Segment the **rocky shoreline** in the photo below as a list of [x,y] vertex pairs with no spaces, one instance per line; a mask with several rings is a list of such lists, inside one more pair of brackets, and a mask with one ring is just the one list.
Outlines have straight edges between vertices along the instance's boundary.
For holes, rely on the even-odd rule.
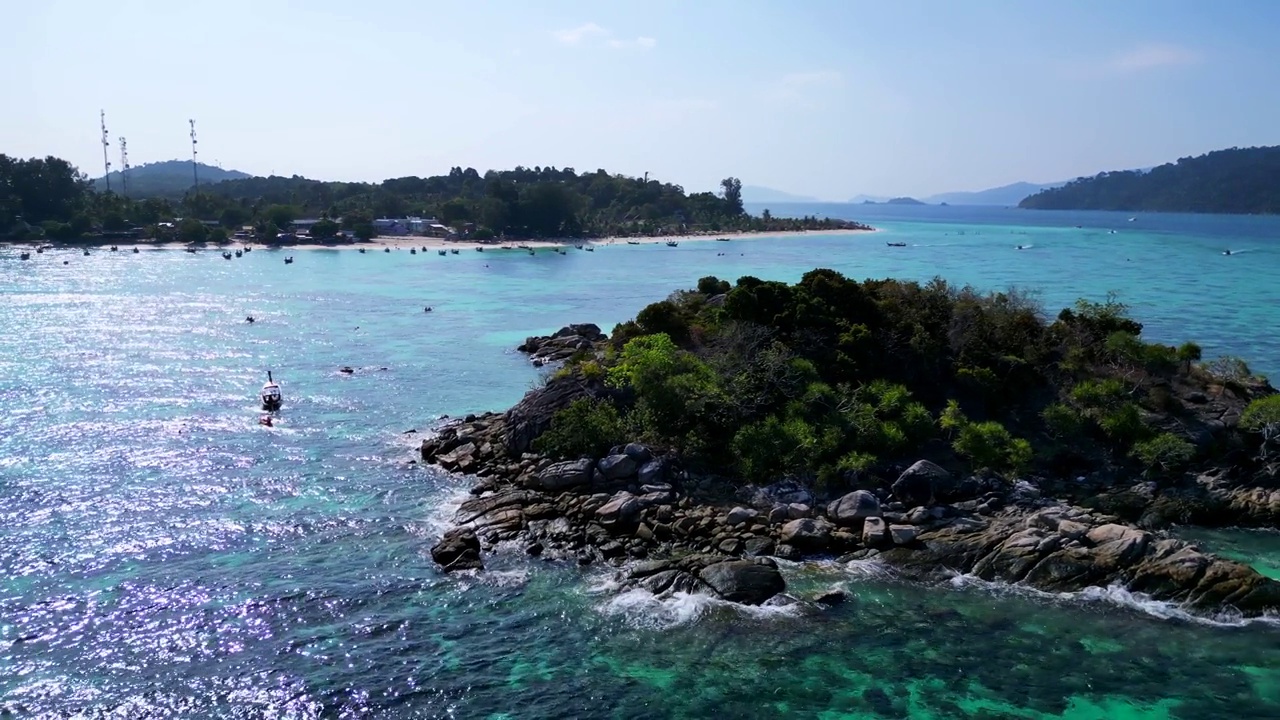
[[[550,427],[552,416],[579,397],[607,398],[617,391],[579,373],[558,373],[505,413],[488,413],[448,424],[420,444],[422,461],[478,480],[454,516],[455,525],[432,550],[433,559],[445,570],[484,568],[483,554],[502,542],[516,545],[530,555],[585,564],[605,562],[619,566],[621,587],[640,587],[655,593],[699,592],[746,604],[785,601],[785,584],[774,560],[834,559],[838,562],[875,559],[911,579],[946,579],[961,573],[1057,593],[1114,585],[1202,613],[1232,612],[1251,617],[1280,611],[1280,584],[1246,565],[1214,556],[1164,532],[1172,524],[1276,526],[1280,523],[1280,482],[1273,473],[1251,474],[1224,468],[1173,479],[1124,481],[1103,473],[1063,480],[1034,477],[1013,479],[990,473],[960,477],[925,458],[896,470],[892,482],[867,475],[857,489],[828,496],[789,479],[766,486],[744,486],[732,479],[690,470],[678,455],[631,442],[599,456],[558,462],[533,451],[534,441]],[[537,366],[600,350],[608,339],[595,324],[569,325],[551,336],[529,338],[520,347]],[[1194,399],[1208,433],[1228,431],[1239,416],[1240,398],[1224,395]]]

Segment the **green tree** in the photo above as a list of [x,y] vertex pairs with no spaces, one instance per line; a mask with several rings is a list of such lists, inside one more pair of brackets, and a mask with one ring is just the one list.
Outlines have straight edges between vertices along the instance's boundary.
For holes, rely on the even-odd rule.
[[177,228],[177,238],[180,242],[189,243],[203,243],[208,240],[209,230],[203,223],[194,218],[184,218]]
[[322,218],[313,225],[310,230],[310,236],[315,239],[323,242],[331,240],[335,238],[340,229],[339,223],[326,218]]
[[1240,427],[1248,431],[1258,433],[1262,438],[1260,454],[1264,460],[1268,459],[1270,454],[1270,446],[1280,441],[1280,394],[1274,394],[1251,401],[1242,414],[1239,422]]
[[745,214],[742,197],[742,183],[738,178],[730,177],[721,181],[720,185],[723,194],[723,198],[728,208],[728,214],[732,216],[739,216]]
[[1168,472],[1184,467],[1195,455],[1195,446],[1183,439],[1171,433],[1165,432],[1145,441],[1135,444],[1131,454],[1144,464],[1149,472],[1157,470]]

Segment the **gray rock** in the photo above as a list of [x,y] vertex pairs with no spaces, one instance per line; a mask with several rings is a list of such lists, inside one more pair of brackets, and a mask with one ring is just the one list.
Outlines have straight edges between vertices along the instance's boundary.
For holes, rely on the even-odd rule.
[[813,514],[810,506],[802,503],[791,503],[787,505],[787,517],[790,519],[799,519],[809,517]]
[[551,465],[538,474],[538,486],[549,491],[559,491],[570,488],[588,485],[591,481],[593,465],[592,460],[584,459],[562,462]]
[[753,556],[767,556],[774,552],[775,543],[772,539],[764,537],[754,537],[747,540],[744,545],[744,550],[746,554]]
[[751,605],[759,605],[786,589],[785,581],[776,567],[745,560],[730,560],[709,565],[699,570],[698,577],[715,591],[718,596],[726,600]]
[[1019,480],[1014,485],[1009,494],[1011,501],[1018,503],[1031,503],[1041,499],[1041,493],[1038,487],[1032,483],[1026,480]]
[[717,545],[717,549],[721,552],[730,555],[737,555],[743,551],[743,542],[736,538],[729,538],[722,541]]
[[803,558],[802,552],[797,548],[791,545],[783,543],[776,546],[772,554],[773,556],[784,560],[797,561]]
[[941,496],[949,492],[954,484],[954,480],[949,472],[936,464],[926,460],[920,460],[905,470],[893,484],[891,489],[895,498],[907,505],[925,505],[933,503]]
[[747,522],[758,515],[756,510],[740,507],[735,507],[726,515],[726,524],[730,526],[736,526]]
[[635,459],[625,454],[617,454],[601,459],[597,465],[598,469],[607,480],[622,480],[635,476],[638,468],[638,464]]
[[659,459],[653,459],[644,463],[638,471],[638,481],[641,485],[658,484],[664,483],[666,466],[663,460]]
[[653,459],[653,453],[646,447],[638,443],[630,443],[625,446],[623,453],[630,457],[640,466],[641,466]]
[[627,491],[620,491],[607,502],[595,511],[596,518],[605,524],[618,523],[627,523],[633,521],[644,507],[641,500]]
[[866,518],[863,525],[862,538],[863,544],[869,547],[881,547],[889,544],[890,540],[887,524],[880,518]]
[[829,518],[838,524],[845,526],[855,525],[858,521],[871,517],[877,517],[881,516],[880,502],[873,494],[864,490],[855,490],[830,503],[827,508],[827,514]]
[[770,507],[776,504],[781,504],[785,505],[794,503],[812,506],[814,502],[814,497],[811,491],[801,484],[792,480],[784,480],[763,487],[757,488],[751,497],[751,504],[760,507]]
[[839,605],[845,602],[848,597],[847,593],[842,590],[834,589],[823,592],[813,599],[815,603],[829,607]]
[[827,549],[834,526],[824,519],[803,518],[789,521],[782,527],[779,538],[782,543],[807,552],[819,552]]
[[922,507],[916,507],[907,513],[906,518],[906,522],[915,525],[922,525],[931,521],[932,517],[928,508]]
[[893,543],[896,545],[907,545],[915,541],[919,533],[918,529],[911,525],[889,525],[888,530]]
[[770,524],[780,524],[785,522],[790,519],[789,509],[789,505],[775,505],[769,512],[767,519]]
[[433,561],[440,565],[445,572],[467,569],[482,569],[481,550],[479,539],[471,528],[455,528],[446,532],[440,541],[430,549]]

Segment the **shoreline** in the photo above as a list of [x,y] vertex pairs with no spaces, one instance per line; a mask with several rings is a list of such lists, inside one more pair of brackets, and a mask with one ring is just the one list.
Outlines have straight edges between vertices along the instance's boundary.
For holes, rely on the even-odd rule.
[[[515,240],[484,242],[415,236],[378,236],[364,242],[332,243],[265,244],[255,241],[246,242],[232,241],[221,245],[208,243],[196,246],[198,250],[227,251],[250,247],[256,250],[381,250],[388,248],[395,250],[418,249],[428,251],[445,249],[470,250],[516,250],[520,244],[535,249],[566,249],[577,245],[602,246],[631,244],[642,245],[664,244],[668,242],[715,242],[719,238],[727,238],[731,241],[777,238],[785,239],[803,236],[815,236],[870,234],[881,232],[877,227],[868,230],[854,229],[837,229],[742,232],[690,235],[691,234],[635,237],[614,236],[588,239],[568,238]],[[55,250],[119,247],[121,252],[129,252],[135,247],[144,250],[185,250],[191,245],[181,242],[123,241],[119,239],[54,242],[43,239],[37,241],[0,241],[0,246],[21,247],[48,247]]]

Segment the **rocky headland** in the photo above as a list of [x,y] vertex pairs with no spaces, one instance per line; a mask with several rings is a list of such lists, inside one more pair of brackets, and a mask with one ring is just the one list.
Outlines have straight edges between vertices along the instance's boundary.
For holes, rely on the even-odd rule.
[[[1243,564],[1212,555],[1168,532],[1175,524],[1275,526],[1280,523],[1280,481],[1274,465],[1257,462],[1239,420],[1254,400],[1275,393],[1265,382],[1192,383],[1182,373],[1171,382],[1150,378],[1166,392],[1163,414],[1143,412],[1146,423],[1177,428],[1204,461],[1175,471],[1141,472],[1099,459],[1081,444],[1071,473],[1052,474],[1031,463],[1019,471],[975,467],[935,440],[898,453],[902,460],[885,460],[820,481],[792,473],[765,483],[751,481],[671,444],[621,443],[576,457],[556,458],[537,442],[578,402],[634,405],[639,391],[579,365],[558,372],[511,409],[445,425],[420,445],[422,461],[476,479],[469,498],[457,509],[454,526],[431,551],[443,570],[483,568],[485,555],[499,546],[566,562],[615,564],[624,587],[641,587],[654,593],[699,592],[746,604],[788,601],[776,560],[877,560],[907,578],[941,580],[963,574],[1055,592],[1077,591],[1092,586],[1117,586],[1205,614],[1228,612],[1248,617],[1280,612],[1280,584]],[[608,338],[593,325],[574,325],[546,338],[532,338],[520,348],[538,357],[561,360],[574,356],[605,365],[619,362]]]

